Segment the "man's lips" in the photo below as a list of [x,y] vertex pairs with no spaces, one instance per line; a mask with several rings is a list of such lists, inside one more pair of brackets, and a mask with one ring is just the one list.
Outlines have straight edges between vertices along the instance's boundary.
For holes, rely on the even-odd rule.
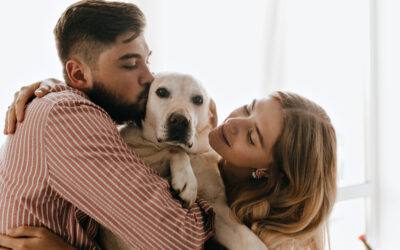
[[224,124],[222,124],[219,128],[218,130],[219,134],[219,135],[222,141],[223,140],[230,148],[231,146],[225,135],[224,130]]

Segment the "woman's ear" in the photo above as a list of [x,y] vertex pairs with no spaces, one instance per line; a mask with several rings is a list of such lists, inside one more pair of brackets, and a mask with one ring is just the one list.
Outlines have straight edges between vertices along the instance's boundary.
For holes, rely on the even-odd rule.
[[92,87],[91,74],[89,67],[87,67],[81,62],[77,60],[73,59],[70,60],[66,62],[66,70],[72,86],[78,89],[85,90],[83,89],[88,89]]
[[270,172],[269,172],[267,168],[258,168],[260,169],[256,169],[253,173],[252,171],[252,176],[255,180],[256,179],[268,178],[272,176]]
[[218,123],[217,111],[216,110],[216,105],[213,99],[211,98],[210,97],[209,106],[209,122],[212,128],[213,128],[217,127]]

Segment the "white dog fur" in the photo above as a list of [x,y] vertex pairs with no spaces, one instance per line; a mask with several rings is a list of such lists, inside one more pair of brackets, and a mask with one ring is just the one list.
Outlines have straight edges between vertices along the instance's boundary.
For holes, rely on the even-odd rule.
[[[124,126],[120,131],[122,136],[129,146],[133,148],[150,166],[158,171],[163,178],[170,175],[172,188],[178,192],[180,197],[184,202],[184,206],[191,206],[198,195],[211,203],[215,213],[215,239],[229,249],[267,249],[263,243],[248,227],[235,221],[231,216],[225,193],[225,188],[218,169],[219,156],[209,147],[208,134],[217,124],[217,117],[215,104],[209,97],[203,87],[191,76],[177,73],[163,73],[157,75],[150,88],[149,93],[145,119],[142,123],[142,129],[133,124]],[[105,228],[101,228],[100,233],[101,243],[105,249],[133,249]],[[183,135],[171,135],[168,131],[170,123],[180,123],[180,127],[188,131]],[[174,113],[178,115],[181,120],[177,121],[170,116]]]

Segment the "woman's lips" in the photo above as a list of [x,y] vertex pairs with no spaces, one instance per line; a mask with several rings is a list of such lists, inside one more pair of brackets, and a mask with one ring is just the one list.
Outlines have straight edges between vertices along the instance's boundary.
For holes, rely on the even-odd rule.
[[223,140],[228,146],[229,147],[231,146],[225,135],[224,130],[224,124],[222,124],[219,128],[219,135],[222,141]]

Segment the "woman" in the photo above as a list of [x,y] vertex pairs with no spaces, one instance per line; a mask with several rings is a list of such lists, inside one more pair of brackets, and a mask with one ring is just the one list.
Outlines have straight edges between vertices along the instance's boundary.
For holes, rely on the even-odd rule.
[[[233,216],[239,221],[249,227],[259,236],[269,249],[324,249],[324,230],[336,196],[336,135],[330,120],[325,111],[318,105],[296,94],[283,92],[275,92],[269,98],[258,100],[233,111],[223,123],[209,134],[210,146],[222,157],[219,165]],[[50,232],[41,228],[19,227],[11,236],[15,237],[28,236],[28,238],[13,238],[0,236],[0,245],[18,250],[18,243],[34,249],[67,249],[72,248]],[[38,86],[27,89],[20,99],[25,104]],[[15,119],[15,112],[11,110],[8,115],[11,122]],[[48,86],[43,86],[41,95],[46,94]],[[18,107],[20,121],[22,108]],[[16,110],[13,103],[12,110]]]

